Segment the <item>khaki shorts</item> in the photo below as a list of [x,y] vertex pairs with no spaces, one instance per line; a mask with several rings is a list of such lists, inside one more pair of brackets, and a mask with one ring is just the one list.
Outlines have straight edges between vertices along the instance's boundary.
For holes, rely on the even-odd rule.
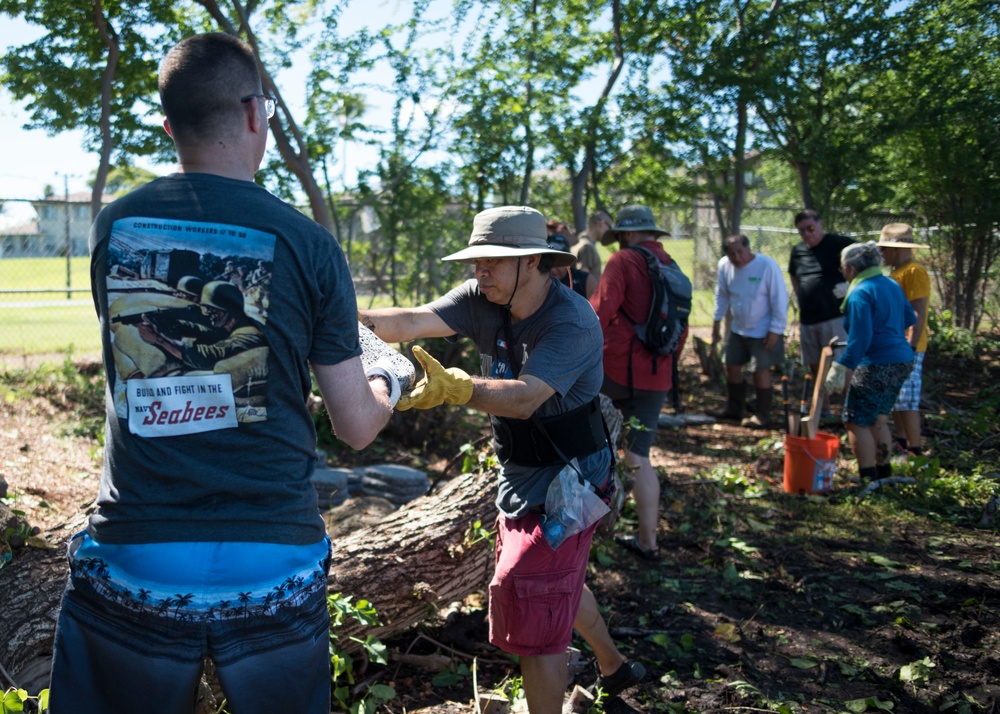
[[[848,337],[844,327],[842,316],[822,322],[808,325],[800,324],[800,346],[803,363],[807,365],[819,365],[822,349],[828,345],[833,338],[837,337],[839,341],[846,342]],[[834,350],[834,357],[838,356],[842,350]]]
[[784,337],[780,336],[773,347],[769,350],[765,349],[764,344],[765,338],[753,338],[731,332],[727,340],[724,352],[724,361],[726,365],[741,366],[750,363],[750,368],[753,372],[764,371],[775,365],[782,365],[784,361]]

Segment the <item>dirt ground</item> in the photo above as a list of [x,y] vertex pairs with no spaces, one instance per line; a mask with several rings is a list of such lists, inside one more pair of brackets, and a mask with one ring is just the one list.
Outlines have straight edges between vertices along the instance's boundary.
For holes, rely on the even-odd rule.
[[[662,476],[661,560],[645,561],[609,540],[595,542],[588,578],[623,653],[643,663],[649,674],[643,683],[601,706],[607,712],[995,712],[1000,710],[1000,542],[996,520],[983,519],[983,502],[949,494],[941,478],[985,465],[984,479],[999,478],[996,409],[983,415],[981,386],[996,384],[1000,371],[996,357],[975,363],[930,359],[926,368],[929,418],[926,435],[934,458],[909,467],[941,473],[911,486],[889,486],[863,495],[848,445],[842,444],[832,493],[820,496],[787,495],[782,488],[782,432],[756,432],[727,423],[659,429],[652,457]],[[69,394],[43,390],[31,398],[0,398],[0,475],[9,487],[6,502],[43,530],[64,522],[94,498],[98,482],[100,449],[95,441],[72,435],[81,413]],[[473,712],[473,681],[481,691],[508,689],[517,669],[497,650],[487,645],[482,596],[458,604],[387,644],[393,653],[388,666],[371,665],[359,679],[360,688],[375,683],[393,685],[396,695],[380,711],[438,713]],[[683,371],[686,412],[699,414],[721,402],[722,385],[707,379],[688,356]],[[585,662],[575,681],[588,687],[595,677],[582,641],[574,641]],[[636,522],[629,507],[617,527],[626,533]],[[987,422],[970,431],[961,424]],[[823,429],[842,436],[841,426]]]

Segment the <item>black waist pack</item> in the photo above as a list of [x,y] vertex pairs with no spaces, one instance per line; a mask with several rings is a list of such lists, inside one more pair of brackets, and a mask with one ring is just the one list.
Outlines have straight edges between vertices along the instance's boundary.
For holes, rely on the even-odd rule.
[[564,463],[553,444],[569,459],[586,456],[608,446],[599,402],[597,398],[564,414],[539,418],[545,431],[539,430],[533,420],[522,420],[491,416],[494,435],[494,445],[501,464],[512,463],[525,466],[548,466]]

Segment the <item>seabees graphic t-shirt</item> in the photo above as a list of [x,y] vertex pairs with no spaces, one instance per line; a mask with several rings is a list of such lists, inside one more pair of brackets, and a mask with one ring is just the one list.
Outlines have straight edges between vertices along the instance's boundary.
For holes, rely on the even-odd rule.
[[312,386],[309,363],[336,364],[360,354],[353,284],[341,249],[330,233],[252,182],[201,174],[176,174],[155,181],[110,205],[100,214],[91,232],[91,278],[102,329],[105,369],[108,376],[108,416],[104,467],[96,512],[88,530],[101,543],[235,540],[300,544],[316,543],[326,535],[310,479],[315,467],[316,431],[308,405]]

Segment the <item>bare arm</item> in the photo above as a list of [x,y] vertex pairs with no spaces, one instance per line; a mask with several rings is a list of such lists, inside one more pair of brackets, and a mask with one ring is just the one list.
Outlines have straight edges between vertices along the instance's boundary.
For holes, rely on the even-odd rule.
[[311,364],[312,369],[331,420],[333,430],[337,437],[358,451],[371,443],[388,421],[393,411],[389,401],[388,386],[383,379],[368,380],[365,376],[360,357],[355,357],[340,363],[332,365]]
[[721,328],[722,320],[714,320],[713,325],[711,339],[712,348],[721,341]]
[[406,342],[421,338],[438,337],[446,337],[455,333],[442,319],[425,306],[414,308],[387,308],[359,311],[361,322],[385,342]]
[[929,296],[909,301],[914,309],[916,316],[916,321],[910,331],[909,341],[911,346],[915,351],[920,341],[924,329],[926,324],[929,301]]
[[485,379],[473,376],[473,395],[467,405],[477,409],[497,416],[520,419],[529,419],[540,406],[555,393],[555,390],[543,381],[530,375],[526,375],[517,379]]

